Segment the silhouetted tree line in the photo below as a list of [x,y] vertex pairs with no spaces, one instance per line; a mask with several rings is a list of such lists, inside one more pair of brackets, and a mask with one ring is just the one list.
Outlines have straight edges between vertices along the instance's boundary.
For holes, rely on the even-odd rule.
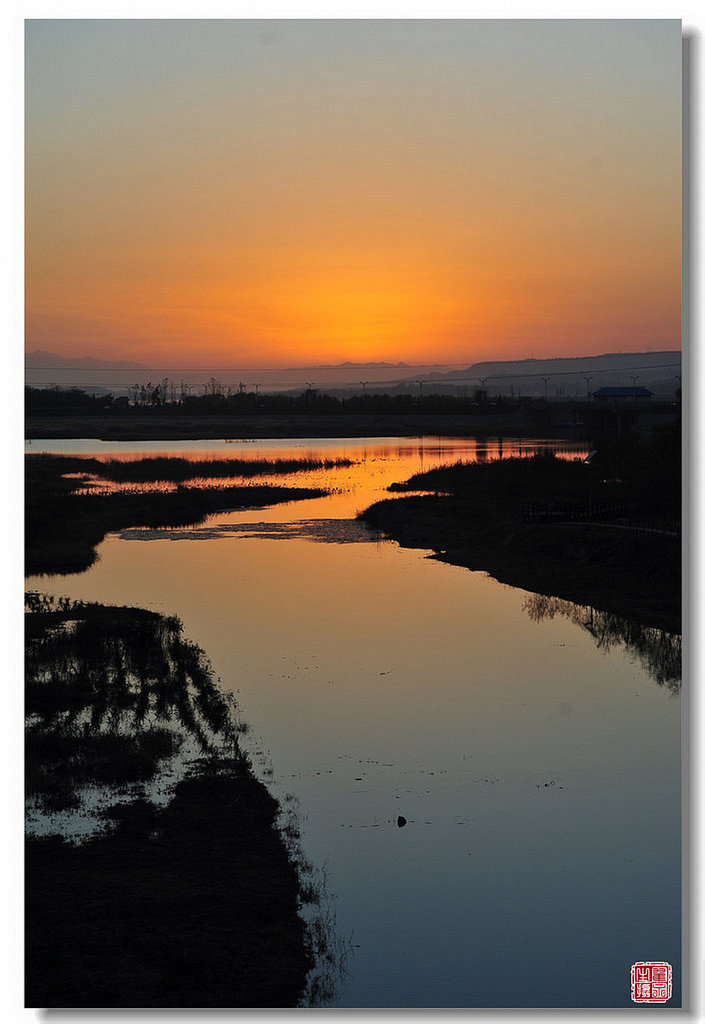
[[286,413],[324,414],[439,413],[506,412],[518,407],[519,401],[500,396],[489,401],[485,393],[479,391],[470,396],[463,396],[435,393],[389,393],[371,392],[341,396],[310,387],[300,392],[266,394],[238,389],[226,388],[212,377],[199,394],[193,394],[185,384],[176,385],[166,379],[158,384],[132,385],[127,396],[114,396],[110,393],[97,395],[75,388],[63,389],[59,387],[40,388],[29,386],[25,387],[25,407],[28,414],[35,415],[52,414],[73,415],[139,411],[175,415]]
[[[105,406],[113,407],[117,402],[112,395],[101,395],[89,394],[84,390],[76,388],[61,388],[57,386],[42,388],[25,386],[25,409],[28,414],[50,414],[54,413],[71,414],[95,413],[103,410]],[[127,398],[122,404],[127,405]]]

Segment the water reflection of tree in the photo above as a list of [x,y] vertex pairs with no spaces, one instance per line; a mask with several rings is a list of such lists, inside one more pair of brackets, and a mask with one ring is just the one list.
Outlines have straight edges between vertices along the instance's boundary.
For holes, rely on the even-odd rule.
[[233,702],[217,688],[204,652],[183,637],[180,621],[141,609],[72,604],[29,593],[26,599],[26,742],[28,795],[48,810],[79,806],[81,789],[90,784],[121,785],[144,782],[154,776],[162,760],[176,754],[186,738],[191,737],[201,754],[227,749],[231,756],[240,756]]
[[533,593],[524,602],[524,609],[532,620],[541,621],[547,618],[551,619],[557,614],[561,615],[590,633],[599,649],[607,651],[616,646],[624,646],[658,684],[666,687],[675,694],[680,693],[681,679],[682,637],[657,628],[642,625],[634,621],[554,597]]

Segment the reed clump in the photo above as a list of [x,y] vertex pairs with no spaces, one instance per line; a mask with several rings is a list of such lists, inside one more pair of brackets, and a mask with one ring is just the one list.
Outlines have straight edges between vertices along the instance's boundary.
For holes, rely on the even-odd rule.
[[26,574],[36,574],[81,572],[92,565],[96,557],[95,548],[108,533],[134,527],[175,527],[196,525],[214,512],[226,509],[244,509],[325,496],[329,492],[324,489],[251,484],[194,488],[180,485],[173,491],[139,491],[104,494],[79,493],[97,460],[44,455],[26,456],[25,510]]
[[181,482],[198,478],[241,477],[251,477],[310,472],[316,470],[350,466],[352,462],[346,459],[319,459],[309,458],[255,459],[219,458],[190,459],[179,457],[143,457],[138,459],[90,459],[80,460],[84,465],[78,469],[67,469],[68,472],[88,472],[97,477],[117,482],[140,482],[163,481]]

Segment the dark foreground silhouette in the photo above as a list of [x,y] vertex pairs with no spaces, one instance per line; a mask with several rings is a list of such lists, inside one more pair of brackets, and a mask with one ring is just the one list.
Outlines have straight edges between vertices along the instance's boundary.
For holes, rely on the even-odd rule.
[[390,490],[433,492],[375,503],[361,514],[362,520],[404,546],[432,549],[440,560],[487,572],[501,582],[530,591],[550,595],[672,632],[681,632],[680,457],[679,434],[647,444],[606,452],[599,463],[566,462],[548,455],[448,467],[419,474]]
[[[30,594],[27,620],[27,790],[36,825],[26,849],[26,1005],[66,1007],[294,1007],[303,999],[309,971],[321,954],[333,964],[328,926],[306,927],[298,911],[321,896],[293,839],[295,830],[277,825],[278,804],[252,772],[249,760],[240,750],[233,707],[215,685],[203,652],[182,637],[180,622],[143,610],[57,602]],[[105,827],[80,843],[67,835],[67,811]],[[331,987],[325,972],[317,974],[318,995]],[[37,836],[37,810],[47,834]],[[168,782],[175,771],[181,780],[172,788]],[[102,805],[96,802],[96,791],[108,795]]]
[[235,762],[222,761],[216,768],[178,784],[173,801],[162,811],[143,801],[112,811],[119,823],[114,831],[76,847],[57,837],[29,840],[26,861],[26,1002],[27,1006],[74,1007],[291,1007],[298,1005],[312,961],[306,947],[303,921],[297,916],[297,876],[273,823],[278,806],[260,783],[245,774]]

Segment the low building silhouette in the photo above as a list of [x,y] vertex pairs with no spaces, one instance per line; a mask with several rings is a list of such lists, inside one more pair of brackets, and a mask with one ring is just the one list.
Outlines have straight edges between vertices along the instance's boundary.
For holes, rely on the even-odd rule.
[[651,398],[655,393],[645,387],[627,386],[610,386],[600,388],[592,393],[591,397],[600,401],[619,399]]

